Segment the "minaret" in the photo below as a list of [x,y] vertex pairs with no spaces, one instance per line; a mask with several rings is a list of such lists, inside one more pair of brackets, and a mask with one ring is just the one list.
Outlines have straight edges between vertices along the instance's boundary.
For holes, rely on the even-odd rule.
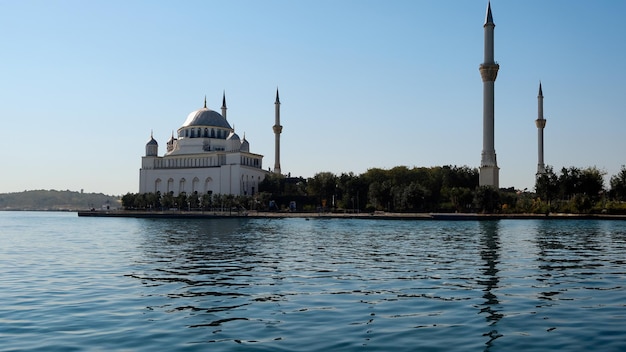
[[546,121],[543,116],[543,101],[542,86],[540,81],[538,97],[538,117],[535,121],[536,126],[538,129],[538,158],[537,175],[544,174],[546,172],[544,162],[544,154],[543,131],[546,125]]
[[489,1],[484,28],[484,61],[479,68],[483,83],[483,148],[481,156],[481,162],[479,178],[479,186],[489,186],[499,189],[499,169],[497,165],[494,143],[494,88],[499,66],[494,60],[494,31],[495,25],[493,21],[492,14]]
[[225,90],[223,93],[223,101],[221,109],[222,113],[222,115],[226,120],[227,118],[227,110],[225,96]]
[[273,130],[275,134],[275,158],[274,173],[281,174],[280,157],[280,135],[282,131],[282,127],[280,124],[280,108],[279,93],[277,88],[275,106],[275,125],[273,126]]

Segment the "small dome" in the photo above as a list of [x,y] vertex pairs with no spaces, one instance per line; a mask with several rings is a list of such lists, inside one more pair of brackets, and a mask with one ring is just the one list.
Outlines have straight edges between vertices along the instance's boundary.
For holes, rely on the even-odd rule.
[[224,128],[231,129],[231,127],[227,120],[220,114],[214,111],[207,108],[203,108],[198,110],[191,112],[184,123],[181,127],[203,126],[218,127]]
[[147,143],[145,148],[146,150],[146,156],[157,156],[158,152],[158,144],[157,142],[153,137],[151,133],[151,137],[150,139]]
[[227,138],[227,140],[235,140],[239,141],[240,139],[240,138],[234,131],[232,132],[231,132]]
[[241,145],[240,150],[240,151],[245,152],[249,152],[249,147],[250,149],[249,142],[244,138]]

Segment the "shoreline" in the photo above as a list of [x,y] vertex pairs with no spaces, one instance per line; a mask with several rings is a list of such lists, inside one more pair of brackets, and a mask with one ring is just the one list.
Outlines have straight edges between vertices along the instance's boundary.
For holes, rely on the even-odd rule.
[[626,215],[592,214],[566,214],[562,213],[546,214],[490,214],[468,213],[389,213],[385,212],[363,213],[329,213],[307,212],[260,212],[256,211],[236,212],[202,211],[153,211],[97,210],[95,211],[77,211],[78,217],[111,217],[144,218],[187,219],[254,218],[274,219],[289,218],[324,219],[362,219],[385,220],[434,220],[467,221],[504,220],[508,219],[517,220],[575,219],[586,220],[626,220]]

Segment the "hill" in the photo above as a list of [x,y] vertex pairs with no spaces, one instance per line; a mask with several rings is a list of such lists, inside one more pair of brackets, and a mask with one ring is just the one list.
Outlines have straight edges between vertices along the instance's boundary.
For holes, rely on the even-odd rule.
[[29,191],[0,194],[0,210],[52,210],[57,211],[78,210],[82,210],[94,208],[98,209],[109,206],[112,210],[120,207],[120,198],[115,196],[111,196],[100,193],[85,193],[73,191],[41,190],[31,190]]

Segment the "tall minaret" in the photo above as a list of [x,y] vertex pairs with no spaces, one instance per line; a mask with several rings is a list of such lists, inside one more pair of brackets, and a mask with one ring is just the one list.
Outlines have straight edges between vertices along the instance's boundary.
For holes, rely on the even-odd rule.
[[536,126],[538,129],[538,158],[537,175],[544,174],[546,172],[544,162],[544,144],[543,131],[546,125],[546,121],[543,116],[543,101],[542,86],[540,81],[538,97],[538,118],[535,120]]
[[280,135],[282,131],[282,127],[284,127],[280,125],[280,105],[278,88],[277,87],[275,106],[275,125],[273,126],[273,130],[275,134],[275,158],[274,173],[281,174],[280,157]]
[[489,186],[499,189],[499,169],[497,165],[494,143],[494,88],[499,66],[494,60],[494,31],[495,25],[493,21],[492,14],[489,1],[484,28],[484,61],[480,66],[480,72],[483,83],[483,148],[481,156],[481,162],[479,178],[479,186]]
[[225,96],[225,90],[223,93],[223,101],[221,109],[222,113],[222,115],[226,120],[227,118],[227,110]]

